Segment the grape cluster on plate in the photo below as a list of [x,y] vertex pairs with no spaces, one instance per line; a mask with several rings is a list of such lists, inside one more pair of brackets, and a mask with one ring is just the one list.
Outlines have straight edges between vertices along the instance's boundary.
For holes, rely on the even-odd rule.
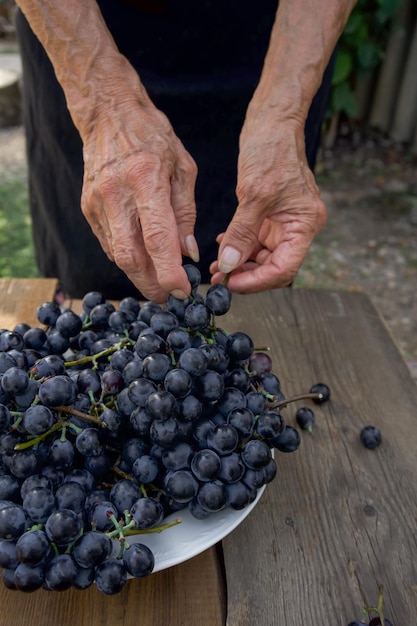
[[185,302],[170,296],[165,307],[150,301],[143,304],[128,296],[116,308],[98,292],[88,292],[83,299],[83,312],[79,315],[50,301],[37,307],[38,328],[19,323],[13,330],[0,331],[0,565],[6,587],[30,592],[42,587],[50,590],[83,589],[95,582],[99,590],[110,595],[121,590],[128,577],[143,577],[154,571],[154,555],[145,544],[129,541],[130,534],[162,531],[168,514],[187,508],[195,518],[202,520],[228,506],[239,511],[254,501],[260,488],[275,478],[276,464],[271,449],[289,452],[298,448],[299,432],[285,423],[279,409],[285,401],[268,353],[255,350],[250,336],[239,331],[228,334],[216,326],[216,317],[227,313],[232,299],[226,285],[211,286],[204,298],[199,292],[200,276],[197,269],[189,264],[186,268],[193,292]]

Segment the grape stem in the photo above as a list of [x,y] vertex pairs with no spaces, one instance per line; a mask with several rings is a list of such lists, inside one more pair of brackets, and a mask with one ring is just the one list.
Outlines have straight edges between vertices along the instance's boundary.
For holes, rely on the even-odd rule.
[[385,626],[385,620],[383,611],[384,595],[384,588],[382,584],[378,586],[378,592],[377,607],[364,607],[365,613],[376,612],[381,622],[381,626]]
[[306,394],[295,395],[285,399],[277,401],[272,401],[267,403],[268,408],[272,409],[276,408],[285,407],[287,404],[305,399],[315,399],[319,400],[323,398],[323,393],[304,393]]
[[114,352],[127,346],[133,342],[127,336],[119,342],[104,350],[93,355],[89,355],[77,360],[69,361],[65,362],[65,367],[70,368],[79,365],[91,362],[93,363],[93,369],[97,369],[99,359],[110,355]]
[[54,410],[73,415],[81,418],[87,421],[93,422],[93,423],[105,428],[107,427],[106,423],[102,420],[90,414],[82,412],[70,406],[61,405],[53,408]]

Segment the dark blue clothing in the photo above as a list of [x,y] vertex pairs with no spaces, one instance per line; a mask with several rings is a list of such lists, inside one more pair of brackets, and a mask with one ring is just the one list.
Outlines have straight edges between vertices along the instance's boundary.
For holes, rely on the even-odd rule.
[[[196,185],[197,220],[195,232],[202,260],[199,266],[204,283],[209,281],[208,264],[217,257],[216,235],[226,229],[237,206],[235,192],[239,136],[248,104],[259,79],[276,11],[276,1],[212,0],[99,0],[101,11],[119,49],[135,67],[155,105],[166,113],[177,134],[198,165],[198,177]],[[80,297],[90,290],[102,291],[108,298],[118,299],[137,292],[125,275],[107,258],[81,212],[80,201],[83,176],[82,143],[67,110],[64,95],[44,50],[32,32],[22,13],[18,11],[16,21],[23,66],[24,120],[27,142],[30,200],[36,256],[40,271],[46,276],[58,278],[66,292],[73,297]],[[331,71],[328,67],[322,86],[313,102],[306,126],[306,143],[309,165],[313,170],[320,139],[320,132],[330,87]]]

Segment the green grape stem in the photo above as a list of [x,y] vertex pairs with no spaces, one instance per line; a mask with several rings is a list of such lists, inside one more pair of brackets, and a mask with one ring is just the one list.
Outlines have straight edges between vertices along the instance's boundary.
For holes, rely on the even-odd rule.
[[368,607],[364,607],[363,611],[367,614],[371,612],[376,612],[381,622],[381,626],[385,626],[385,621],[383,609],[384,597],[384,588],[381,583],[378,588],[377,606],[373,607],[372,606]]
[[65,367],[68,368],[88,363],[93,363],[93,369],[97,369],[99,359],[110,355],[114,352],[127,346],[133,343],[131,339],[125,336],[121,341],[106,349],[100,352],[93,355],[89,355],[77,360],[69,361],[65,362]]

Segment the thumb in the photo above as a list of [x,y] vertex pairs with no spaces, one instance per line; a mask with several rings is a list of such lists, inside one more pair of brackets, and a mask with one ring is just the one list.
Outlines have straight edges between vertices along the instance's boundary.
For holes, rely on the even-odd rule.
[[252,252],[258,245],[258,239],[261,226],[263,222],[263,216],[240,206],[237,210],[225,233],[222,235],[218,255],[218,267],[221,272],[228,274],[246,261],[251,256]]

